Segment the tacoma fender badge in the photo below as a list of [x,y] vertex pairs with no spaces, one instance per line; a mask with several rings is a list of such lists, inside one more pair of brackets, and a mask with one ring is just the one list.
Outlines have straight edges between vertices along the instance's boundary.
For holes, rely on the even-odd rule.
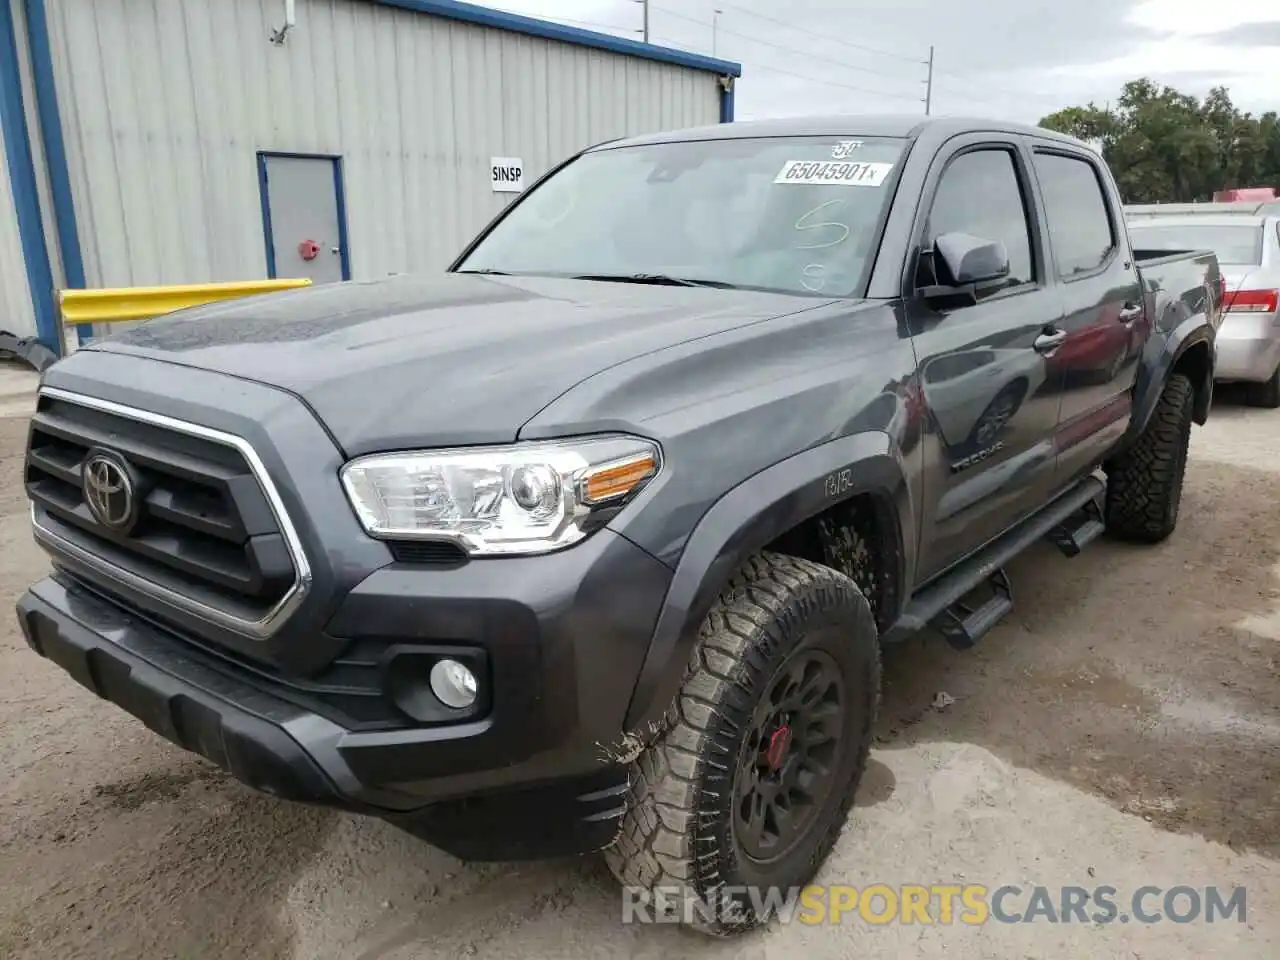
[[994,444],[977,452],[970,456],[963,458],[952,463],[951,468],[953,472],[959,472],[971,467],[995,454],[1005,446],[1004,441],[999,441]]

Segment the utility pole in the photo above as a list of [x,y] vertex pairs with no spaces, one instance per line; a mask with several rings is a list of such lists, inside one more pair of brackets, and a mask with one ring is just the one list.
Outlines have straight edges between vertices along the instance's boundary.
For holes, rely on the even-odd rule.
[[718,19],[723,11],[718,8],[713,10],[712,31],[712,57],[717,56],[717,39]]
[[926,82],[926,96],[924,100],[925,108],[925,114],[930,116],[931,107],[934,65],[934,55],[935,49],[933,45],[930,45],[929,52],[929,57],[927,63],[928,72]]
[[643,42],[648,43],[650,36],[649,24],[650,20],[650,7],[649,0],[634,0],[642,5],[643,17]]

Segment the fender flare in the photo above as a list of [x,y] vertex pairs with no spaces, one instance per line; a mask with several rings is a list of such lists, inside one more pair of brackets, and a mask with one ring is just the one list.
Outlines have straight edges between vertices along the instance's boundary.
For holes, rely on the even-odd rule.
[[877,431],[855,434],[821,444],[769,467],[728,491],[702,516],[687,540],[677,564],[628,706],[624,729],[641,732],[655,729],[682,682],[700,627],[720,593],[744,560],[794,527],[838,503],[868,492],[885,500],[895,521],[888,535],[896,539],[899,584],[914,564],[914,516],[901,457],[887,434]]
[[1203,343],[1210,355],[1203,382],[1193,384],[1196,391],[1196,422],[1203,423],[1208,415],[1214,385],[1215,331],[1203,313],[1188,318],[1178,325],[1162,343],[1159,353],[1151,360],[1142,364],[1134,390],[1133,410],[1129,433],[1130,439],[1139,436],[1146,427],[1155,410],[1164,387],[1175,366],[1188,351]]

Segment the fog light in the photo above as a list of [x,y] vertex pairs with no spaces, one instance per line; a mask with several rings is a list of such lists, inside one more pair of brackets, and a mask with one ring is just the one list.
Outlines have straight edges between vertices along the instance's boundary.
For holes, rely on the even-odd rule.
[[435,663],[430,672],[430,683],[432,691],[439,700],[447,706],[457,709],[471,706],[477,698],[478,682],[473,672],[460,662],[450,659],[441,659]]

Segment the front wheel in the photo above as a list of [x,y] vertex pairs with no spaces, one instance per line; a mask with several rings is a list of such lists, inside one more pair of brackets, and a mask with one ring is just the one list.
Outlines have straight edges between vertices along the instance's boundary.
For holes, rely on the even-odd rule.
[[1120,539],[1145,543],[1157,543],[1168,537],[1176,527],[1185,471],[1195,399],[1191,381],[1184,374],[1173,374],[1166,383],[1151,419],[1138,439],[1108,466],[1105,508],[1105,522],[1108,533]]
[[751,559],[727,586],[704,623],[681,689],[665,718],[663,731],[634,764],[628,810],[618,839],[605,855],[611,870],[636,900],[658,914],[677,909],[679,918],[705,933],[727,937],[770,920],[771,907],[809,882],[829,855],[844,823],[867,762],[880,695],[879,636],[867,601],[853,581],[835,570],[804,560],[766,552]]

